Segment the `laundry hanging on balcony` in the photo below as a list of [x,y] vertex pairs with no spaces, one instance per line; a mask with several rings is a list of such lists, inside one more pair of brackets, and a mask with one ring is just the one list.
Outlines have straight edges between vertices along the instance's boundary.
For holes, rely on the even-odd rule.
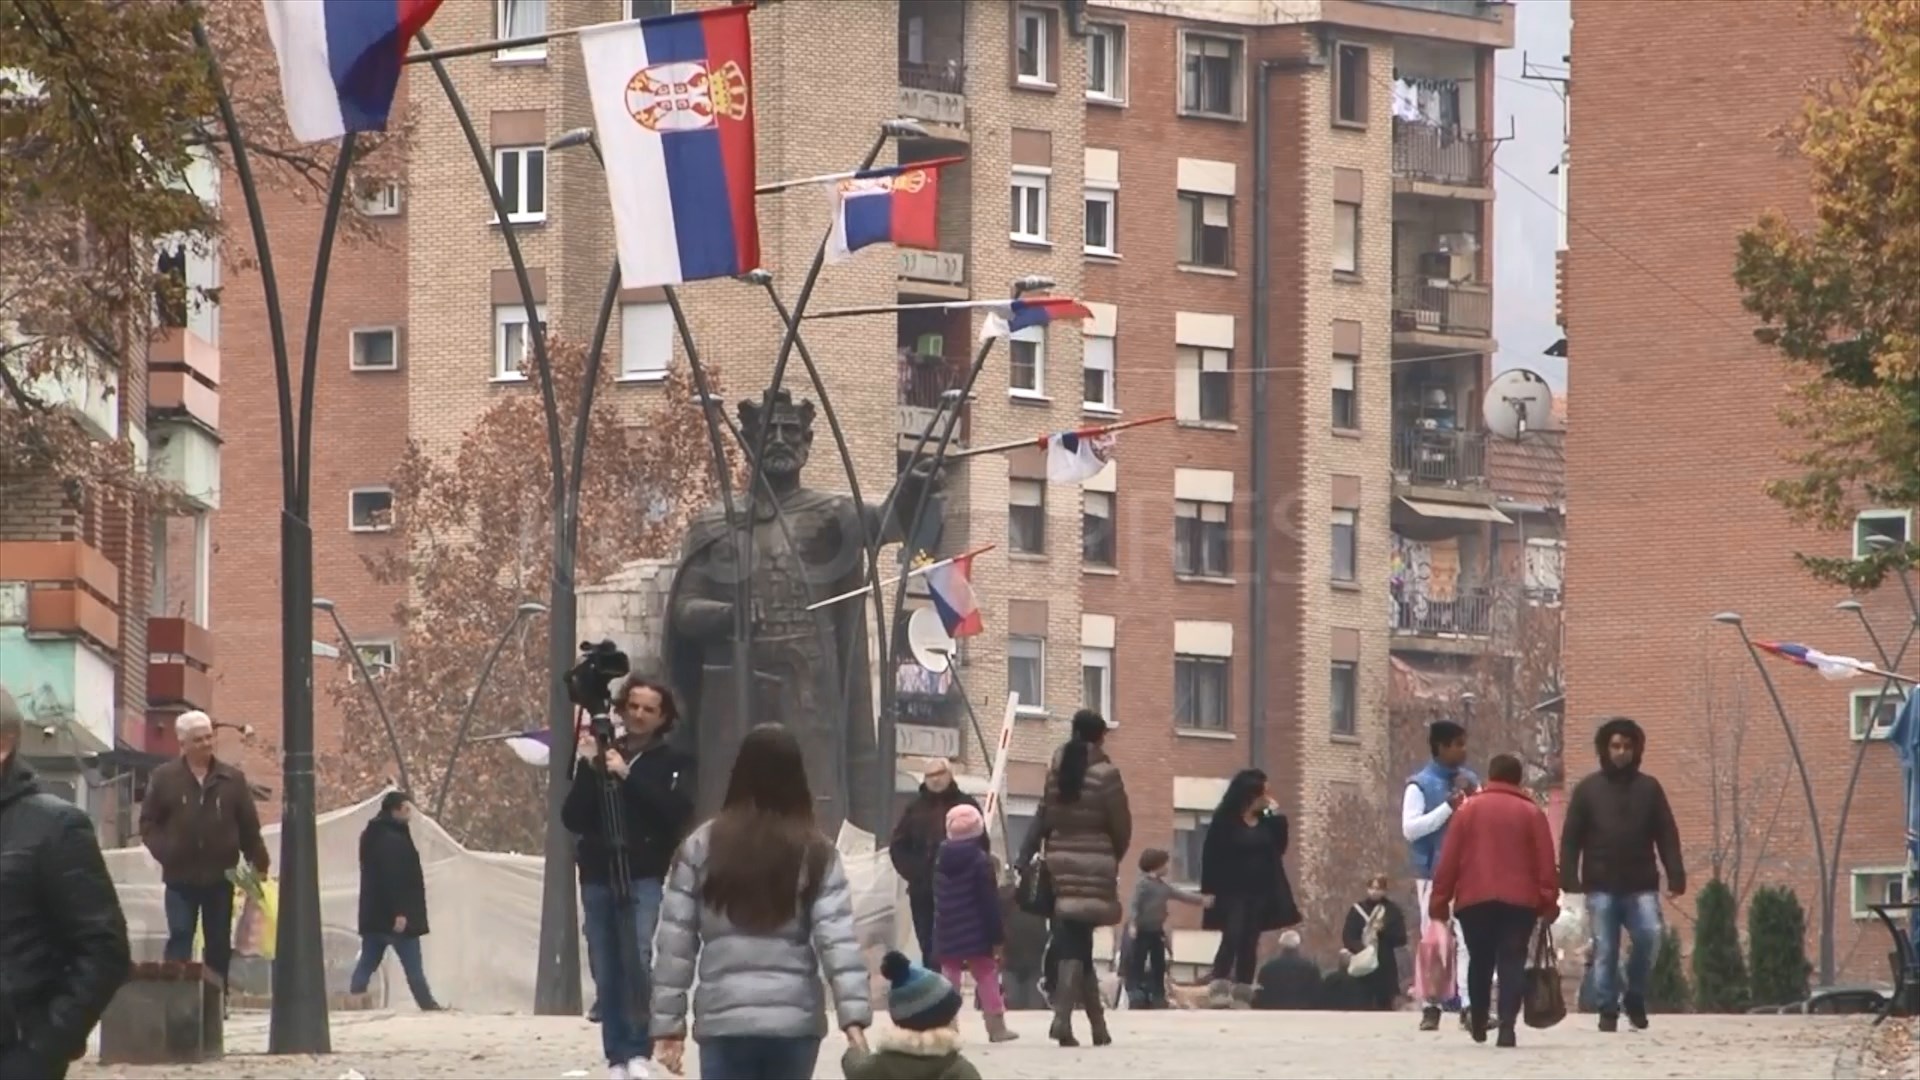
[[1461,123],[1460,82],[1456,79],[1423,77],[1397,77],[1393,84],[1393,116],[1401,121],[1457,131]]

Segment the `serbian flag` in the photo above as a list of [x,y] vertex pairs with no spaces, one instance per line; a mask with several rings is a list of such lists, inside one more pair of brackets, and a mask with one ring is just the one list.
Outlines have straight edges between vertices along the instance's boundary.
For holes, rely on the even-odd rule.
[[1066,431],[1043,436],[1040,442],[1046,451],[1048,479],[1055,483],[1081,483],[1102,471],[1111,459],[1114,439],[1111,433],[1092,433],[1081,431]]
[[925,575],[933,604],[949,636],[956,639],[979,634],[985,627],[971,583],[972,554],[954,558],[929,569]]
[[[544,726],[525,731],[503,740],[507,746],[520,760],[536,767],[545,768],[550,763],[550,730]],[[574,738],[575,743],[590,730],[590,722],[584,711],[575,709],[576,720]]]
[[347,133],[384,131],[392,105],[409,39],[429,21],[443,0],[263,0],[267,27],[277,60],[288,122],[295,139],[309,143],[338,138]]
[[585,28],[579,36],[598,137],[603,152],[623,285],[628,288],[654,287],[742,274],[760,267],[760,251],[755,203],[755,141],[748,6],[731,6]]
[[1865,675],[1914,684],[1916,680],[1885,670],[1856,658],[1827,654],[1802,644],[1789,642],[1756,642],[1757,647],[1775,655],[1818,671],[1827,679],[1838,681]]
[[1061,297],[1041,297],[1029,299],[1018,299],[991,308],[983,326],[981,341],[1010,336],[1015,332],[1060,321],[1092,318],[1092,312],[1077,300]]
[[833,185],[834,217],[826,254],[831,262],[842,262],[864,247],[885,242],[904,248],[931,249],[937,247],[938,166],[963,159],[950,158],[867,170]]

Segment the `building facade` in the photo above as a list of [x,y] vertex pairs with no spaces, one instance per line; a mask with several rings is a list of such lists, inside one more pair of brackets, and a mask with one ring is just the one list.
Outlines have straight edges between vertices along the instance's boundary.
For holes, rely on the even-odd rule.
[[[1572,128],[1565,319],[1575,411],[1568,435],[1570,521],[1574,545],[1567,576],[1569,780],[1582,775],[1594,725],[1611,714],[1632,715],[1649,731],[1647,767],[1664,780],[1681,827],[1693,888],[1718,875],[1744,892],[1764,883],[1791,885],[1807,909],[1814,958],[1821,894],[1814,834],[1783,728],[1733,627],[1709,620],[1719,612],[1737,613],[1754,639],[1798,640],[1828,651],[1878,660],[1858,616],[1835,607],[1848,593],[1813,581],[1795,562],[1795,552],[1846,558],[1876,531],[1911,540],[1915,508],[1862,506],[1851,536],[1798,529],[1762,491],[1766,481],[1789,475],[1792,436],[1775,421],[1790,381],[1778,355],[1757,344],[1731,277],[1735,235],[1770,207],[1809,220],[1808,175],[1768,134],[1800,113],[1806,86],[1845,70],[1844,27],[1786,7],[1714,3],[1574,3]],[[1839,849],[1835,951],[1843,974],[1884,980],[1887,939],[1864,905],[1897,897],[1904,854],[1900,767],[1892,749],[1880,742],[1894,709],[1871,715],[1878,684],[1835,683],[1768,661],[1807,766],[1828,855]],[[1895,583],[1858,599],[1891,650],[1912,617]],[[1858,753],[1865,753],[1843,846],[1834,834]],[[1758,820],[1755,807],[1778,804],[1777,822]],[[1665,107],[1684,94],[1688,109]]]

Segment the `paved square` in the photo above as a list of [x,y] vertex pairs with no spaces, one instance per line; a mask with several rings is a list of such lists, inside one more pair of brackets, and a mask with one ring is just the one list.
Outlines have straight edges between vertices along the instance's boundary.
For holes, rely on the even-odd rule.
[[[1418,1033],[1416,1013],[1174,1012],[1111,1013],[1116,1046],[1062,1050],[1045,1040],[1046,1013],[1013,1013],[1012,1026],[1023,1038],[1010,1044],[987,1046],[976,1014],[963,1017],[969,1054],[985,1077],[999,1079],[1140,1077],[1434,1078],[1566,1078],[1825,1078],[1833,1075],[1837,1053],[1861,1045],[1867,1020],[1857,1017],[1695,1016],[1656,1017],[1650,1032],[1601,1035],[1590,1016],[1575,1016],[1548,1032],[1523,1031],[1517,1050],[1477,1046],[1452,1024],[1438,1034]],[[266,1017],[238,1012],[228,1026],[229,1058],[218,1064],[189,1068],[130,1068],[78,1062],[70,1077],[336,1079],[353,1069],[371,1080],[417,1078],[546,1078],[603,1076],[597,1028],[583,1021],[562,1018],[408,1013],[336,1014],[333,1026],[334,1055],[326,1059],[266,1057]],[[842,1041],[836,1034],[825,1046],[815,1077],[839,1077]]]

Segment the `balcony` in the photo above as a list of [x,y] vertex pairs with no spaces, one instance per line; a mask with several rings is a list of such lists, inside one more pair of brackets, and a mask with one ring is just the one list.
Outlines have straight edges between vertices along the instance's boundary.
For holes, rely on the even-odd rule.
[[213,686],[209,671],[213,658],[213,639],[210,631],[186,619],[155,617],[148,620],[148,658],[147,698],[150,707],[212,710]]
[[1441,14],[1493,20],[1499,20],[1505,0],[1370,0],[1370,2],[1385,6],[1398,7]]
[[952,129],[949,137],[964,140],[966,123],[965,58],[967,5],[944,0],[901,0],[898,18],[898,72],[899,90],[898,115]]
[[[931,440],[938,440],[945,426],[945,413],[940,412],[941,402],[946,392],[964,390],[969,372],[966,363],[943,357],[904,352],[898,361],[898,433],[905,445],[911,446],[933,424]],[[956,445],[965,443],[970,410],[963,402],[954,438]]]
[[218,391],[202,382],[186,371],[156,371],[149,372],[148,408],[149,416],[155,419],[169,418],[190,420],[209,431],[218,431],[220,396]]
[[1477,134],[1464,134],[1429,124],[1411,123],[1396,119],[1393,125],[1393,171],[1398,192],[1491,199],[1492,193],[1487,177],[1488,148],[1485,140]]
[[1429,594],[1430,584],[1411,578],[1395,582],[1391,604],[1391,630],[1396,637],[1482,642],[1492,637],[1500,624],[1502,603],[1499,591],[1487,586],[1457,586],[1445,593],[1443,598]]
[[0,585],[9,588],[10,601],[0,604],[0,623],[23,624],[28,637],[79,637],[110,653],[119,648],[118,569],[105,555],[81,541],[0,541],[0,567],[6,578]]
[[201,510],[216,510],[220,507],[221,452],[219,439],[201,425],[174,416],[155,421],[148,433],[150,472],[155,478],[164,482],[188,502]]
[[1491,289],[1483,284],[1468,282],[1449,282],[1435,278],[1417,277],[1398,280],[1394,292],[1394,341],[1396,345],[1432,348],[1442,350],[1491,348],[1492,306]]
[[94,436],[109,440],[117,439],[120,431],[119,402],[120,372],[100,359],[88,358],[63,361],[29,382],[25,389],[33,399],[51,408],[63,409],[78,420]]
[[1484,491],[1488,484],[1486,432],[1479,431],[1402,425],[1393,434],[1392,470],[1396,483],[1416,488],[1469,489]]
[[899,291],[902,295],[929,297],[937,299],[971,299],[967,283],[965,254],[957,251],[924,250],[902,248],[897,250]]

